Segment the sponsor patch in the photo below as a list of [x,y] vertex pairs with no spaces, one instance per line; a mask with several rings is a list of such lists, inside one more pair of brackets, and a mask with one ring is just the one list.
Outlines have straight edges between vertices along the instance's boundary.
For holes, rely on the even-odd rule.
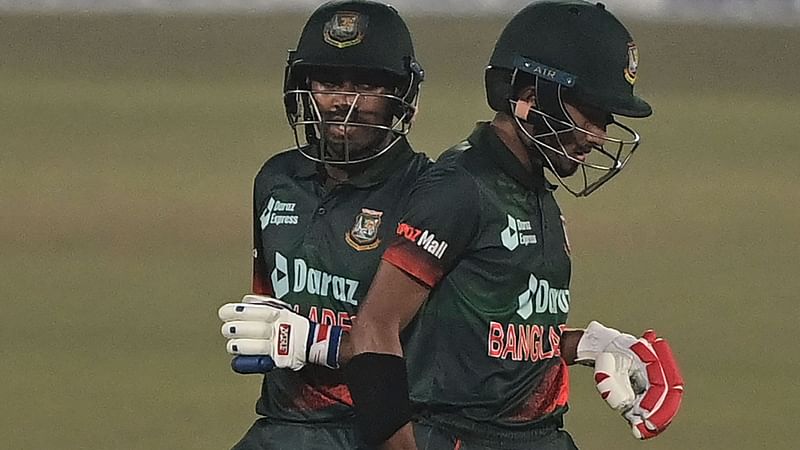
[[358,251],[365,251],[372,250],[378,247],[381,241],[378,238],[378,230],[381,223],[382,211],[377,211],[365,208],[362,208],[361,212],[357,215],[353,227],[345,235],[346,242],[353,248]]
[[360,44],[363,40],[368,21],[368,17],[357,12],[345,11],[338,11],[324,26],[323,33],[325,42],[338,48],[345,48]]
[[436,258],[441,259],[448,246],[447,242],[441,239],[437,240],[435,234],[427,230],[421,230],[419,229],[404,223],[399,223],[396,234],[414,243],[418,246],[422,248]]
[[518,304],[517,314],[524,319],[528,319],[532,314],[557,314],[559,313],[568,314],[570,305],[570,294],[569,289],[556,288],[551,286],[548,280],[544,279],[539,279],[532,273],[529,278],[528,288],[518,296],[517,300]]
[[295,258],[292,262],[280,253],[275,252],[275,266],[271,273],[271,280],[275,297],[281,299],[291,292],[298,293],[304,292],[313,295],[329,298],[356,306],[358,302],[356,295],[360,281],[351,279],[309,266],[303,258]]
[[628,61],[627,66],[624,71],[625,79],[632,85],[635,83],[637,75],[639,60],[638,49],[635,43],[631,42],[628,45],[628,49],[627,53]]
[[291,329],[291,324],[284,323],[279,325],[278,334],[278,347],[277,352],[278,356],[289,356],[289,345]]
[[275,226],[286,225],[296,225],[298,222],[298,215],[294,214],[296,207],[296,203],[288,202],[283,202],[271,196],[264,211],[262,213],[260,217],[260,223],[262,231],[271,225]]
[[507,214],[507,227],[502,230],[500,234],[502,245],[510,251],[513,251],[520,245],[526,246],[539,243],[537,237],[532,231],[532,227],[530,221],[524,221]]

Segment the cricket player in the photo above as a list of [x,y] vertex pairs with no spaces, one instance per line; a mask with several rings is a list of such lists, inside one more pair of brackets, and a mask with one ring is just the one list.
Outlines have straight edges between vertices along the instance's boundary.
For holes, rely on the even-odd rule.
[[[328,342],[337,342],[342,332],[350,327],[386,247],[395,230],[415,180],[432,163],[424,154],[414,152],[405,137],[413,122],[423,72],[415,57],[410,31],[395,9],[380,3],[356,0],[331,2],[321,6],[308,18],[295,51],[290,51],[285,78],[284,103],[288,119],[297,140],[297,147],[270,158],[256,176],[254,187],[254,251],[253,293],[283,300],[295,312],[313,322],[315,340],[308,361],[319,363],[296,371],[275,371],[265,376],[255,411],[261,416],[234,449],[368,449],[354,431],[352,401],[341,371],[331,370],[339,365],[335,355],[327,354]],[[244,373],[268,371],[263,359],[240,358],[233,361],[234,370]],[[229,338],[248,332],[248,323],[232,323],[224,331]],[[228,345],[232,353],[248,353],[248,342]]]
[[398,238],[386,252],[348,343],[346,373],[361,425],[373,443],[389,438],[386,447],[432,449],[575,449],[575,443],[562,426],[570,389],[567,365],[577,362],[595,366],[594,380],[603,398],[628,421],[635,438],[648,439],[664,431],[678,411],[684,384],[669,345],[649,330],[640,339],[592,321],[585,330],[565,328],[570,309],[584,300],[570,297],[571,261],[564,221],[544,171],[548,171],[576,196],[587,196],[620,172],[641,140],[635,130],[616,121],[618,116],[645,118],[653,113],[649,104],[634,94],[638,65],[638,49],[628,30],[603,5],[577,1],[534,2],[512,18],[496,42],[485,76],[488,105],[497,112],[491,123],[481,123],[465,141],[448,150],[418,183],[397,232]]
[[[342,364],[357,414],[357,424],[368,444],[385,448],[424,449],[575,449],[574,441],[562,427],[569,394],[569,365],[579,363],[594,366],[594,381],[602,398],[625,418],[636,438],[649,439],[666,430],[679,409],[684,383],[668,343],[649,330],[640,339],[592,321],[585,330],[565,327],[574,301],[570,294],[571,260],[564,222],[545,171],[575,196],[587,196],[620,172],[640,142],[639,135],[616,117],[646,117],[653,113],[648,103],[634,94],[639,52],[628,30],[603,5],[577,1],[543,1],[530,4],[507,24],[497,42],[486,71],[486,99],[496,114],[491,122],[480,123],[467,139],[449,150],[417,181],[393,243],[386,251],[351,333],[339,336],[338,349],[324,349]],[[247,325],[252,331],[231,340],[228,346],[252,342],[250,354],[269,356],[277,367],[296,368],[315,361],[315,325],[277,302],[264,298],[262,304],[244,303],[224,306],[238,312],[222,319]]]

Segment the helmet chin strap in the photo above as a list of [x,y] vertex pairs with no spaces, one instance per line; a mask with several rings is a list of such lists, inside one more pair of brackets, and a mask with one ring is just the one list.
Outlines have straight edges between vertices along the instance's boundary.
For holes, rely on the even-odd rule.
[[516,100],[514,107],[514,115],[519,119],[523,121],[527,122],[530,112],[533,107],[532,103],[526,100]]
[[553,168],[548,159],[532,135],[523,129],[523,123],[529,123],[528,120],[529,115],[534,106],[532,102],[525,100],[517,100],[514,105],[513,110],[514,119],[517,126],[517,135],[527,151],[530,160],[537,163],[542,166],[546,163]]

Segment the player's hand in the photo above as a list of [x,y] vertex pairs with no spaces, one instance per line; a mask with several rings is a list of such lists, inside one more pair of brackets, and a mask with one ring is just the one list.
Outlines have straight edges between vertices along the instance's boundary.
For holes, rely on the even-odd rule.
[[293,311],[288,304],[270,297],[257,295],[246,295],[241,302],[224,304],[218,311],[219,318],[223,321],[222,334],[228,339],[227,352],[237,356],[232,363],[234,370],[241,373],[258,373],[268,371],[273,368],[287,368],[298,370],[308,363],[323,365],[332,368],[338,368],[338,358],[339,344],[342,332],[341,327],[312,322]]
[[[592,322],[584,334],[587,341],[579,343],[578,360],[583,363],[594,361],[596,386],[601,395],[611,408],[619,412],[630,423],[634,436],[639,439],[649,439],[664,431],[669,425],[680,407],[684,382],[673,354],[667,342],[659,337],[651,330],[646,332],[642,338],[637,338],[603,326],[596,322]],[[598,352],[593,352],[598,348],[602,349]]]

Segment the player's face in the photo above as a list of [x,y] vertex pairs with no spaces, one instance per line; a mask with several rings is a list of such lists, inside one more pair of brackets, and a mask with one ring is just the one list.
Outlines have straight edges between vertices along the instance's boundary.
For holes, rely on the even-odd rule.
[[565,109],[574,122],[575,126],[589,132],[590,134],[575,130],[559,134],[559,140],[552,138],[544,139],[554,148],[563,148],[568,157],[548,149],[544,150],[549,158],[557,174],[561,177],[567,177],[575,174],[581,162],[585,162],[593,146],[602,146],[606,137],[606,131],[610,118],[609,113],[587,105],[576,105],[565,101]]
[[318,74],[309,80],[312,93],[323,122],[320,126],[329,151],[341,157],[349,152],[349,159],[356,159],[366,156],[375,148],[383,144],[388,134],[386,130],[365,125],[378,125],[390,128],[393,116],[390,108],[392,100],[382,95],[393,94],[392,89],[384,85],[350,74],[340,74],[333,73],[322,75]]

